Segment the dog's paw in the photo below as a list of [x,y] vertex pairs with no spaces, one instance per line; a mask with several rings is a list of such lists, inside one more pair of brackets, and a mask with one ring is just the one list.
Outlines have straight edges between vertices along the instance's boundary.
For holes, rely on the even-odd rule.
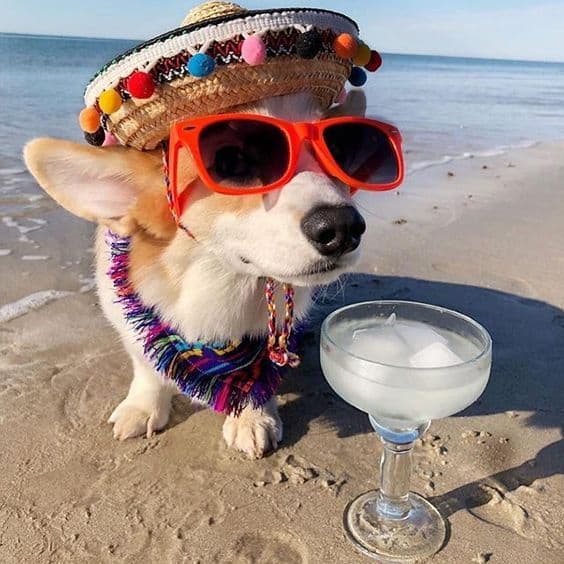
[[262,458],[269,450],[275,450],[282,439],[283,425],[275,407],[268,405],[261,409],[255,409],[247,408],[243,410],[239,417],[227,417],[223,426],[223,436],[228,446],[243,452],[251,459]]
[[144,435],[149,439],[155,432],[164,428],[168,421],[170,413],[170,401],[162,402],[157,402],[156,405],[146,405],[146,402],[140,401],[127,397],[118,405],[109,418],[108,422],[113,424],[113,435],[115,439],[122,440]]

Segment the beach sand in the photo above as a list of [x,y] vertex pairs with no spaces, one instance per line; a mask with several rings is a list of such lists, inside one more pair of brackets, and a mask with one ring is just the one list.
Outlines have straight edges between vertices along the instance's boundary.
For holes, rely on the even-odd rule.
[[[131,373],[128,357],[99,310],[91,279],[93,226],[68,215],[45,198],[13,214],[8,206],[1,207],[0,245],[0,563],[42,562],[121,562],[354,563],[367,561],[345,540],[341,516],[348,500],[377,485],[380,445],[365,416],[333,395],[320,372],[317,348],[319,320],[341,304],[369,299],[401,298],[445,305],[473,316],[490,330],[494,341],[494,363],[490,383],[480,401],[460,415],[435,422],[415,450],[412,488],[432,499],[450,522],[450,540],[432,563],[563,563],[564,449],[562,445],[564,350],[564,199],[564,144],[544,144],[496,156],[470,158],[423,170],[409,176],[402,192],[359,196],[369,227],[359,274],[324,292],[316,310],[314,331],[307,335],[304,362],[284,383],[279,398],[286,433],[279,450],[260,461],[251,461],[225,447],[221,435],[222,416],[194,407],[183,397],[175,397],[173,417],[167,429],[153,438],[115,442],[106,418],[126,393]],[[30,182],[28,193],[40,193]]]

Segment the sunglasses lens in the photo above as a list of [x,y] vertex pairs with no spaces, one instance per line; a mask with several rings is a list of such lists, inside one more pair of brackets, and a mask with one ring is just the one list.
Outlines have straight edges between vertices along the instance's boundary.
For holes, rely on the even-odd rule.
[[236,189],[257,188],[268,185],[280,180],[288,168],[289,160],[289,144],[286,136],[282,130],[276,126],[265,122],[240,119],[230,119],[207,126],[201,131],[199,140],[200,150],[205,167],[214,181],[223,186]]
[[325,143],[328,149],[336,163],[346,175],[356,180],[371,185],[382,185],[395,182],[399,175],[399,165],[396,153],[387,134],[374,125],[363,123],[337,123],[326,128],[323,134]]

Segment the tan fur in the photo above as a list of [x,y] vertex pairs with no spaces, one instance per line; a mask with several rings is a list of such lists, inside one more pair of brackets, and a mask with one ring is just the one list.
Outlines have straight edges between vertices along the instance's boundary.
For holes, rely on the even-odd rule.
[[[130,258],[130,274],[132,283],[135,288],[139,287],[144,277],[147,267],[153,264],[162,263],[162,256],[166,248],[170,242],[170,239],[157,238],[148,231],[138,230],[133,236]],[[167,269],[163,267],[163,273],[167,275]],[[169,284],[173,286],[173,281],[169,279]],[[150,229],[154,229],[153,225]]]
[[160,181],[153,181],[147,184],[139,192],[138,198],[130,212],[131,217],[139,228],[144,230],[158,239],[170,241],[176,232],[177,228],[169,208],[164,189],[161,172]]

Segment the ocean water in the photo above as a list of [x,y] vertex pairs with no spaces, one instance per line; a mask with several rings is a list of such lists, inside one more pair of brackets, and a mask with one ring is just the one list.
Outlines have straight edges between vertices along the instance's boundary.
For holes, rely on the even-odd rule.
[[[366,88],[370,114],[397,123],[404,136],[408,167],[412,172],[434,163],[475,153],[494,153],[510,146],[532,144],[539,141],[564,138],[564,64],[556,64],[400,55],[384,55],[384,67],[370,78]],[[18,192],[18,185],[27,181],[21,158],[21,148],[26,141],[37,136],[55,136],[80,141],[82,136],[77,124],[77,114],[83,106],[82,95],[84,87],[95,71],[109,59],[135,44],[133,41],[32,36],[0,34],[0,198]]]
[[14,223],[12,218],[41,208],[45,204],[32,185],[21,156],[22,148],[26,141],[39,136],[51,136],[79,141],[84,138],[77,124],[77,115],[83,106],[82,95],[84,86],[96,69],[116,54],[130,47],[134,42],[128,41],[65,38],[0,34],[0,217],[5,224]]
[[384,64],[369,82],[367,90],[370,115],[377,115],[396,123],[403,133],[408,167],[412,171],[453,158],[460,158],[477,153],[492,155],[511,147],[532,145],[538,142],[564,139],[564,64],[426,56],[384,55]]

